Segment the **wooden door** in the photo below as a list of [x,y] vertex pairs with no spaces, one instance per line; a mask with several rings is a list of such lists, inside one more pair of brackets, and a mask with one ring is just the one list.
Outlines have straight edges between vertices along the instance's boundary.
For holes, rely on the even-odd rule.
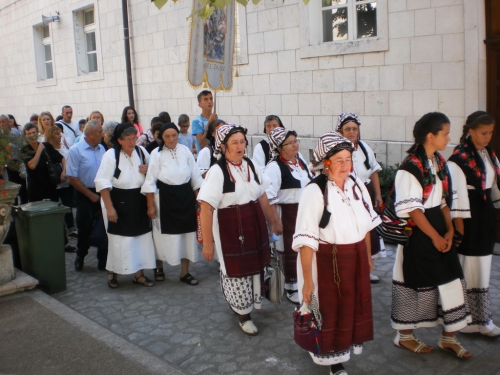
[[[496,122],[495,130],[491,144],[496,154],[500,156],[500,1],[496,0],[485,0],[486,20],[486,39],[485,41],[487,53],[487,112],[495,118]],[[500,243],[500,210],[496,210],[497,214],[496,219],[496,241]]]

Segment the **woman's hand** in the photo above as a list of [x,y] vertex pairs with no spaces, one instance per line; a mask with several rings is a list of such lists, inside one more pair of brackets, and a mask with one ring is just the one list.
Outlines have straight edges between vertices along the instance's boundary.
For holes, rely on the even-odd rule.
[[310,303],[311,299],[311,294],[314,292],[315,288],[312,278],[311,280],[304,280],[304,283],[302,291],[303,301],[308,304]]
[[213,243],[207,243],[203,245],[202,256],[210,262],[212,262],[214,254],[214,248]]
[[374,265],[373,260],[371,256],[369,256],[368,259],[369,267],[370,271],[370,275],[371,274],[374,268]]
[[115,209],[113,208],[115,207],[109,207],[111,208],[106,208],[107,212],[107,214],[108,222],[112,222],[117,223],[118,217]]
[[438,235],[436,237],[432,239],[432,242],[433,244],[439,252],[446,252],[446,251],[448,244],[446,239]]
[[38,150],[43,151],[45,148],[44,144],[41,142],[39,143],[38,144]]
[[156,217],[156,211],[154,206],[148,206],[148,208],[147,212],[148,216],[152,219],[155,219]]
[[268,234],[272,235],[273,233],[277,235],[282,235],[283,231],[283,226],[281,220],[278,219],[271,223],[270,224],[270,233]]
[[451,229],[445,234],[444,238],[447,242],[447,246],[445,250],[442,252],[447,252],[450,250],[453,243],[454,231],[455,230]]
[[141,174],[145,174],[146,176],[148,169],[148,165],[144,164],[139,166],[139,171]]
[[60,177],[61,182],[64,182],[66,179],[66,172],[63,170]]

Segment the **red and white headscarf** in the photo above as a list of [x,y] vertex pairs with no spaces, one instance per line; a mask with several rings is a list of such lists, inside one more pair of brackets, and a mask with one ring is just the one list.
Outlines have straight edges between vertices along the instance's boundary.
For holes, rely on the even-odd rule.
[[352,153],[354,149],[352,142],[338,133],[333,131],[323,134],[318,140],[316,147],[314,148],[312,157],[311,164],[313,170],[322,170],[324,167],[323,161],[331,156],[336,153],[343,150],[348,150]]
[[270,157],[272,158],[279,155],[278,147],[282,147],[283,142],[291,135],[297,137],[297,133],[293,130],[290,130],[283,127],[279,127],[270,131],[268,135],[269,145],[270,143]]
[[222,150],[221,145],[226,143],[228,139],[231,135],[239,132],[243,133],[246,138],[247,129],[243,126],[232,124],[226,124],[219,127],[216,132],[215,138],[214,157],[220,159],[222,154]]

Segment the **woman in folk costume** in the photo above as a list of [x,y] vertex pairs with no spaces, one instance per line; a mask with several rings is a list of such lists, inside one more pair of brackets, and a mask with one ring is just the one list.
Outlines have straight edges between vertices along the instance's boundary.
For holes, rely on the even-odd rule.
[[466,333],[473,333],[477,332],[492,337],[500,336],[500,328],[493,323],[490,302],[489,285],[492,257],[495,241],[495,208],[500,208],[500,166],[497,158],[489,145],[494,130],[495,120],[484,111],[477,111],[469,116],[463,129],[463,134],[448,163],[453,183],[453,199],[451,209],[451,214],[455,227],[455,239],[466,282],[466,299],[471,310],[472,320],[461,332]]
[[[360,130],[361,122],[357,115],[353,113],[341,113],[338,118],[337,131],[353,143],[355,149],[353,153],[353,169],[355,174],[373,193],[373,198],[372,203],[377,211],[382,203],[380,180],[378,175],[378,171],[382,170],[381,166],[376,160],[373,150],[364,142],[360,140]],[[386,256],[385,247],[384,243],[382,239],[374,229],[371,233],[371,251],[374,259],[378,259]],[[381,280],[377,275],[370,274],[370,281],[375,284]]]
[[331,366],[331,374],[346,374],[342,363],[350,360],[350,348],[356,354],[362,353],[362,343],[373,339],[373,324],[370,280],[369,276],[373,266],[370,250],[370,231],[380,223],[380,219],[373,209],[368,191],[361,180],[351,175],[353,144],[337,132],[329,132],[320,137],[313,153],[312,165],[314,170],[323,170],[322,174],[315,178],[303,191],[300,198],[296,227],[292,247],[296,251],[300,253],[297,261],[299,300],[310,303],[312,292],[318,297],[320,312],[323,318],[323,326],[319,334],[320,354],[310,353],[315,364]]
[[214,148],[215,138],[216,132],[218,128],[226,123],[222,120],[214,120],[208,124],[206,139],[210,142],[205,147],[201,149],[198,155],[197,160],[197,165],[203,178],[205,178],[206,174],[212,165],[214,165],[217,161],[214,155]]
[[399,217],[411,220],[414,224],[407,246],[398,245],[393,273],[392,304],[392,327],[398,331],[394,341],[395,345],[417,353],[429,353],[433,348],[417,339],[412,330],[416,328],[443,325],[443,330],[438,342],[439,347],[452,352],[459,358],[470,358],[471,354],[465,350],[453,333],[465,327],[471,318],[469,310],[464,298],[463,274],[456,249],[453,245],[454,231],[450,215],[451,193],[451,181],[445,159],[437,152],[444,150],[449,141],[450,121],[444,114],[437,112],[426,114],[416,122],[413,132],[415,143],[409,150],[396,175],[395,186],[395,211]]
[[261,309],[264,268],[270,261],[269,241],[266,220],[269,224],[271,233],[281,234],[282,230],[280,221],[275,211],[271,210],[265,191],[269,183],[262,173],[244,154],[247,145],[246,128],[239,126],[228,124],[222,126],[216,131],[215,152],[218,162],[208,172],[198,196],[201,207],[201,226],[204,245],[202,255],[210,262],[214,256],[214,242],[220,264],[222,292],[231,309],[239,315],[239,324],[244,333],[253,336],[259,331],[251,319],[250,314],[253,308]]
[[137,139],[137,131],[133,124],[119,124],[114,131],[114,142],[115,148],[107,151],[103,157],[95,179],[96,189],[101,195],[102,212],[108,236],[108,254],[106,268],[109,272],[108,279],[108,285],[112,288],[118,288],[117,274],[130,274],[135,273],[133,282],[149,287],[155,284],[144,275],[143,269],[153,269],[155,265],[154,247],[151,232],[151,221],[147,214],[147,205],[146,198],[141,192],[141,186],[143,185],[148,168],[149,155],[143,147],[134,147]]
[[299,300],[297,288],[297,268],[296,263],[297,255],[292,249],[293,236],[295,229],[299,199],[304,187],[312,180],[313,176],[310,172],[305,162],[299,155],[299,142],[295,131],[279,127],[274,129],[268,134],[269,142],[273,157],[264,170],[264,174],[270,182],[266,192],[271,207],[276,210],[281,219],[283,226],[283,233],[277,244],[277,249],[283,253],[283,261],[285,277],[285,286],[287,298],[292,302],[298,304]]
[[162,126],[159,136],[162,141],[158,148],[152,151],[147,175],[141,191],[147,195],[148,213],[153,222],[153,236],[156,253],[155,281],[164,281],[163,260],[173,266],[181,264],[180,281],[192,285],[197,285],[198,281],[188,272],[189,262],[196,262],[198,258],[198,244],[196,236],[197,225],[196,214],[196,194],[203,181],[191,151],[186,146],[177,143],[179,131],[175,123],[167,123]]
[[[253,152],[252,159],[253,163],[259,167],[263,171],[265,167],[271,159],[271,154],[269,142],[266,136],[264,139],[256,145]],[[267,136],[273,128],[274,129],[279,127],[284,128],[280,118],[275,115],[270,115],[265,118],[264,123],[264,132]]]

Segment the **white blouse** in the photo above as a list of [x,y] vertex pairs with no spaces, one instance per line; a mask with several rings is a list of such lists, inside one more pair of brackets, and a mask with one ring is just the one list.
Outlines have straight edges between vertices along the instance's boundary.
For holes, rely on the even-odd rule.
[[170,149],[164,146],[160,152],[158,147],[151,153],[147,175],[141,190],[142,193],[154,193],[158,190],[156,184],[158,179],[167,185],[181,185],[189,182],[194,190],[198,190],[204,181],[196,165],[192,152],[186,146],[178,144],[174,149]]
[[376,161],[374,152],[365,142],[359,141],[365,148],[367,152],[368,158],[368,162],[370,166],[370,169],[367,169],[364,163],[366,158],[360,146],[352,153],[353,166],[356,177],[360,178],[365,184],[370,183],[370,178],[373,173],[382,170],[380,164]]
[[201,175],[205,174],[210,168],[211,156],[211,149],[208,147],[203,147],[198,154],[197,160],[196,163]]
[[[115,149],[109,149],[103,156],[95,180],[96,190],[100,191],[104,189],[115,187],[119,189],[133,189],[140,188],[144,183],[146,176],[139,172],[139,168],[142,164],[142,160],[136,150],[133,151],[130,157],[122,150],[120,153],[119,168],[121,172],[118,179],[114,177],[116,165]],[[141,146],[139,146],[144,154],[146,164],[149,163],[150,156],[146,150]]]
[[420,209],[424,213],[426,208],[432,208],[439,205],[443,208],[446,204],[442,196],[442,182],[436,172],[437,170],[437,163],[434,157],[430,173],[435,174],[436,183],[433,187],[429,196],[424,205],[423,202],[423,188],[415,177],[409,172],[402,170],[398,170],[396,175],[395,184],[396,197],[394,206],[397,215],[402,218],[408,218],[411,216],[408,214],[416,209]]
[[303,189],[311,180],[308,176],[308,172],[302,169],[299,163],[295,166],[291,166],[292,170],[291,172],[293,177],[301,182],[301,189],[285,189],[281,190],[282,177],[280,167],[276,161],[271,161],[266,167],[263,174],[270,180],[270,184],[266,191],[267,196],[270,204],[283,204],[298,203]]
[[221,167],[217,164],[212,167],[208,172],[198,195],[198,201],[204,201],[211,205],[214,209],[224,208],[233,205],[242,205],[258,199],[266,190],[269,184],[268,180],[257,166],[255,167],[256,173],[261,184],[259,185],[255,180],[252,170],[250,168],[250,183],[247,179],[249,165],[244,159],[242,165],[242,170],[229,163],[228,163],[231,173],[235,180],[235,191],[223,194],[223,188],[224,178]]
[[[452,206],[450,209],[452,219],[459,218],[471,218],[470,209],[470,204],[468,194],[468,190],[475,190],[475,187],[467,184],[465,175],[460,167],[452,161],[448,161],[448,165],[452,180]],[[489,155],[486,153],[485,165],[486,169],[486,189],[492,189],[492,199],[496,208],[500,208],[500,192],[498,189],[496,182],[496,173]]]
[[[264,151],[260,142],[255,146],[252,157],[252,160],[256,167],[258,167],[263,171],[266,165],[266,159]],[[265,142],[269,143],[269,142],[265,137],[264,140]]]
[[[324,199],[323,194],[317,184],[311,184],[305,187],[300,198],[295,232],[292,247],[294,251],[299,251],[304,246],[308,246],[317,252],[320,242],[334,244],[347,244],[356,243],[364,239],[366,234],[381,223],[380,217],[374,212],[369,194],[362,181],[358,177],[356,180],[359,187],[355,187],[354,181],[349,176],[345,181],[343,194],[330,180],[327,185],[328,203],[327,209],[331,214],[329,222],[324,229],[318,227],[324,210]],[[360,188],[362,195],[369,208],[369,213],[360,198]],[[353,191],[354,186],[359,199],[355,199]]]

